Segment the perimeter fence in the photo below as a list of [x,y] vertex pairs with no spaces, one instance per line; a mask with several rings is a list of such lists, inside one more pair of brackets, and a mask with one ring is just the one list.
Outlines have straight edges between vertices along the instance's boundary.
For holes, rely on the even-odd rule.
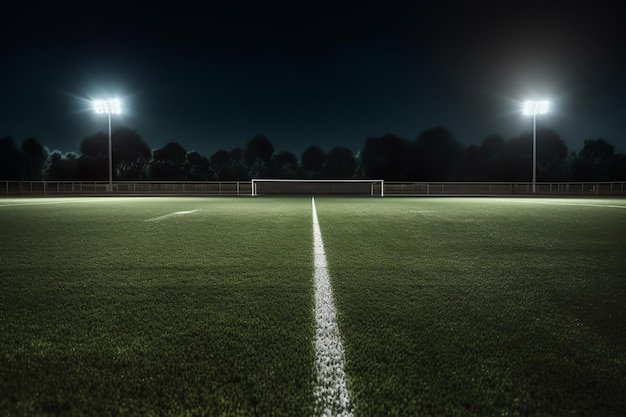
[[[199,195],[252,196],[252,181],[203,181],[199,182],[171,181],[114,181],[111,190],[107,181],[0,181],[0,195],[11,196],[109,195]],[[532,183],[528,182],[392,182],[384,181],[384,196],[423,196],[466,195],[470,196],[493,195],[532,195]],[[588,196],[626,196],[626,182],[577,182],[545,183],[536,183],[536,195]],[[305,192],[312,194],[328,194],[328,186],[322,187],[318,190],[312,189],[309,184]],[[341,194],[344,186],[335,188],[333,194]],[[353,191],[345,194],[354,195]]]
[[193,182],[169,181],[117,181],[112,183],[112,189],[107,181],[0,181],[0,195],[31,195],[35,196],[74,195],[187,195],[250,195],[252,189],[250,181],[223,181]]
[[537,194],[544,195],[598,196],[626,196],[626,182],[586,182],[536,183],[536,192],[532,193],[532,183],[528,182],[385,182],[385,196],[412,195],[529,195]]

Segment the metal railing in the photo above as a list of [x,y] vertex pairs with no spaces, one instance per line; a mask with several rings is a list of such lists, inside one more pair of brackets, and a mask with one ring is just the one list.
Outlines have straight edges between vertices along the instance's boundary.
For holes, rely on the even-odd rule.
[[[114,182],[110,191],[108,181],[0,181],[0,195],[10,196],[99,195],[202,195],[249,196],[253,193],[251,181],[121,181]],[[532,195],[532,182],[390,182],[384,181],[384,196],[421,196],[466,195],[470,196],[491,195],[505,195],[509,196],[522,195]],[[536,195],[591,196],[626,196],[626,182],[546,182],[536,184]],[[324,190],[319,190],[319,194],[324,194]],[[315,194],[315,190],[310,190],[311,194]]]
[[[532,182],[385,182],[385,196],[402,195],[527,195],[532,195]],[[626,196],[626,182],[547,182],[545,183],[536,183],[536,195],[542,195],[602,196]]]
[[169,194],[176,195],[251,195],[251,181],[208,181],[196,182],[174,181],[123,181],[113,182],[111,191],[108,181],[0,181],[0,195],[67,195],[80,194],[103,195],[123,195],[127,194],[138,195],[148,195],[152,194],[163,195]]

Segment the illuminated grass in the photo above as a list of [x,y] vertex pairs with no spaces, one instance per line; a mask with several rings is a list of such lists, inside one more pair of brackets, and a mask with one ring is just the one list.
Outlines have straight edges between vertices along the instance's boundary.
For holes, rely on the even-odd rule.
[[[185,199],[157,199],[95,200],[72,204],[1,207],[0,277],[0,415],[269,415],[310,415],[313,409],[313,353],[311,228],[310,201],[303,200]],[[196,209],[201,211],[173,216],[157,221],[145,221],[165,214]]]
[[[521,415],[563,416],[568,415],[616,416],[625,414],[626,370],[626,299],[626,209],[573,206],[538,205],[511,200],[433,199],[363,200],[317,199],[317,204],[339,316],[356,415]],[[625,201],[609,203],[626,205]]]
[[[311,203],[309,198],[214,198],[92,198],[26,200],[0,199],[0,415],[313,415],[315,405],[313,274]],[[318,197],[316,202],[345,354],[348,385],[356,416],[388,415],[508,416],[626,416],[626,307],[626,209],[560,204],[581,203],[626,206],[623,200],[412,199],[346,199]]]

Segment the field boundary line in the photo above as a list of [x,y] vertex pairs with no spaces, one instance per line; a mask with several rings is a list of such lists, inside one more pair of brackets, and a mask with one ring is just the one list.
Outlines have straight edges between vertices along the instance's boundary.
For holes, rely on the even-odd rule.
[[18,203],[14,203],[2,204],[0,201],[0,208],[5,207],[30,206],[39,205],[53,205],[60,204],[83,203],[87,203],[96,202],[99,200],[93,199],[70,199],[72,200],[52,201],[22,202]]
[[143,220],[149,222],[154,222],[162,220],[168,218],[172,217],[177,216],[195,213],[200,211],[202,209],[195,209],[193,210],[179,211],[160,216],[148,219]]
[[315,352],[315,366],[317,377],[317,385],[315,391],[317,414],[325,416],[353,416],[344,366],[345,361],[343,348],[336,318],[336,310],[334,305],[325,252],[314,199],[312,197],[312,209],[314,244],[315,309],[316,325]]

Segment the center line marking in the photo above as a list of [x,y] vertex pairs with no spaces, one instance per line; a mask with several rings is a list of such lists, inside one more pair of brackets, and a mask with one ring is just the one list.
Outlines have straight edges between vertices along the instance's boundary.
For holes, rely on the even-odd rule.
[[312,207],[314,246],[315,307],[316,327],[315,352],[315,367],[317,375],[317,385],[315,391],[317,414],[324,416],[353,416],[344,367],[344,352],[336,319],[336,310],[333,303],[332,291],[330,283],[325,252],[318,220],[314,198],[312,198]]

